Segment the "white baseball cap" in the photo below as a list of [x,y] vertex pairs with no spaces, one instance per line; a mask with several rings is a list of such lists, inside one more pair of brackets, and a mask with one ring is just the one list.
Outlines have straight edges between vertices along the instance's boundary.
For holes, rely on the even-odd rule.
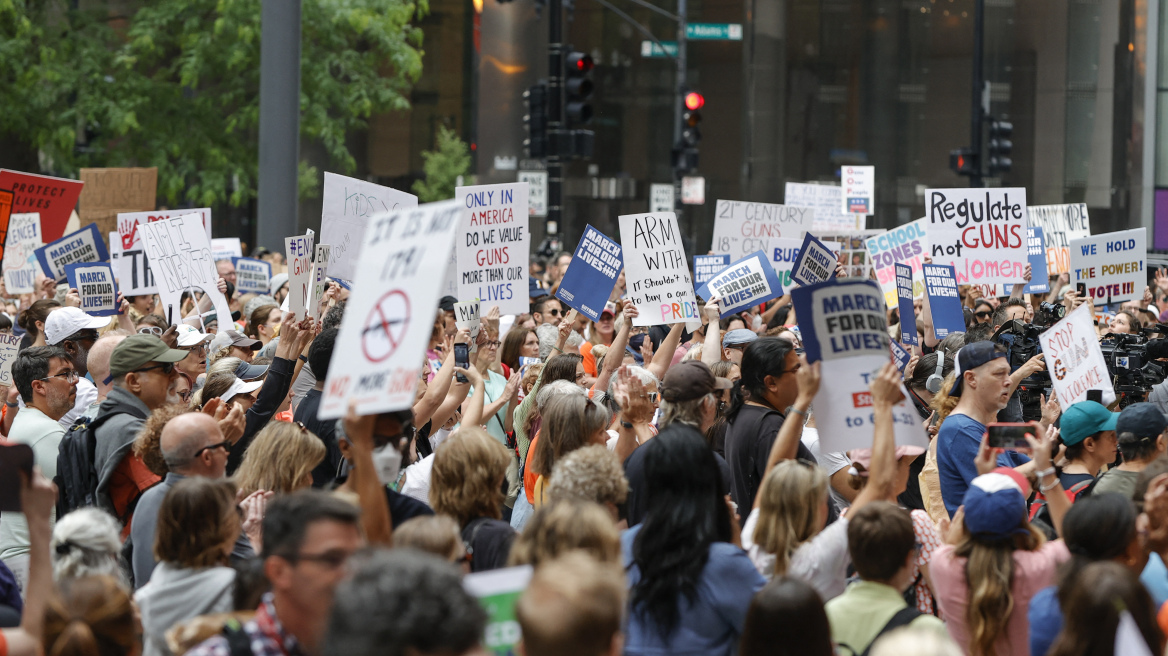
[[83,329],[101,329],[109,325],[110,321],[109,317],[94,317],[73,306],[67,306],[54,309],[47,317],[45,323],[45,333],[46,343],[50,345],[58,344],[68,337]]
[[249,394],[260,388],[263,384],[263,381],[255,380],[257,381],[245,382],[237,377],[229,389],[219,396],[225,403],[229,401],[235,396],[239,394]]
[[213,339],[213,335],[208,334],[201,332],[198,328],[184,323],[176,326],[177,344],[180,347],[192,347]]

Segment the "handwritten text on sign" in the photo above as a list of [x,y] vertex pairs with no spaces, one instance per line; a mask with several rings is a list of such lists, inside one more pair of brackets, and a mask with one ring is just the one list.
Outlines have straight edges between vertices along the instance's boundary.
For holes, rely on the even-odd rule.
[[200,215],[208,240],[211,240],[211,210],[207,208],[146,212],[124,212],[117,215],[118,238],[120,245],[120,252],[116,274],[123,292],[126,296],[152,294],[157,293],[156,283],[143,247],[139,231],[140,224],[155,222],[194,213]]
[[4,334],[0,334],[0,385],[5,386],[12,386],[11,366],[17,354],[22,337],[21,335]]
[[328,268],[333,276],[346,280],[353,280],[356,273],[355,268],[367,228],[373,217],[379,214],[417,206],[417,198],[411,194],[362,180],[325,171],[323,179],[323,194],[320,242],[332,246]]
[[1027,208],[1029,224],[1043,229],[1046,248],[1047,266],[1051,274],[1069,273],[1070,269],[1069,241],[1090,236],[1090,223],[1087,205],[1083,203],[1071,204],[1032,206]]
[[674,212],[622,215],[618,218],[626,268],[626,282],[629,296],[641,314],[633,321],[636,326],[686,322],[700,319],[693,287],[681,241],[681,237]]
[[462,200],[464,211],[456,246],[458,269],[458,298],[467,300],[477,298],[489,306],[498,305],[502,314],[519,314],[529,309],[528,282],[528,258],[530,248],[528,186],[525,182],[455,188],[455,198]]
[[36,249],[42,246],[41,219],[39,213],[11,213],[3,259],[3,268],[4,280],[7,291],[12,294],[30,293],[34,291],[37,271],[33,254]]
[[957,284],[1012,284],[1022,281],[1027,260],[1026,242],[1027,213],[1025,188],[975,189],[928,189],[925,196],[928,244],[934,262],[954,265]]
[[1051,382],[1061,405],[1065,407],[1086,399],[1087,390],[1098,389],[1103,391],[1103,404],[1111,404],[1115,399],[1115,394],[1093,324],[1092,309],[1089,304],[1084,304],[1039,336]]
[[311,293],[312,260],[314,235],[310,234],[302,235],[285,238],[286,255],[289,279],[288,286],[288,311],[294,313],[296,320],[303,320],[306,316],[307,307],[310,301]]
[[1089,296],[1105,303],[1126,301],[1141,298],[1146,284],[1145,264],[1147,257],[1146,227],[1104,234],[1070,241],[1071,284],[1085,283]]
[[739,201],[718,200],[716,205],[715,220],[711,250],[717,253],[728,253],[733,260],[740,259],[755,251],[765,249],[767,240],[775,238],[802,238],[813,226],[815,211],[811,208]]
[[180,305],[182,292],[201,290],[210,297],[219,318],[218,324],[220,333],[232,326],[231,313],[225,297],[217,288],[218,275],[210,245],[202,225],[202,218],[198,213],[152,223],[140,224],[139,229],[145,250],[158,281],[159,294],[170,321],[176,323],[181,320]]

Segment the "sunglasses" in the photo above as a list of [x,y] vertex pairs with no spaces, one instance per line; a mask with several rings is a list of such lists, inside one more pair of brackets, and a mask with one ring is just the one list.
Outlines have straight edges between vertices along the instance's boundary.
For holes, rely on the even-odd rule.
[[160,328],[156,326],[142,326],[137,329],[137,334],[153,335],[159,337],[161,337],[164,331]]
[[974,313],[977,318],[986,318],[991,316],[992,312],[986,311],[980,311]]
[[200,456],[203,452],[221,448],[227,453],[230,453],[232,444],[229,440],[225,440],[219,443],[208,445],[195,452],[194,457]]
[[139,373],[157,369],[160,369],[163,374],[169,375],[175,370],[175,363],[161,363],[135,370],[134,373]]

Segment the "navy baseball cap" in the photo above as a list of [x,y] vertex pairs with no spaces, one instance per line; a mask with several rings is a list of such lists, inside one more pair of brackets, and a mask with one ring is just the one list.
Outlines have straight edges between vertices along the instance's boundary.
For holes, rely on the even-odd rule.
[[1018,480],[1020,476],[1013,476],[999,468],[992,472],[975,477],[971,482],[963,500],[965,528],[974,537],[995,540],[1008,538],[1015,534],[1028,533],[1026,495]]
[[549,294],[547,290],[539,286],[539,283],[535,277],[529,277],[529,299],[533,300]]
[[955,371],[956,380],[948,395],[952,397],[959,397],[963,389],[963,374],[967,371],[971,371],[996,359],[1006,357],[1005,349],[996,343],[989,341],[981,341],[966,345],[957,352]]
[[1155,438],[1162,434],[1168,427],[1168,418],[1154,403],[1140,402],[1128,406],[1121,411],[1115,425],[1116,432],[1120,434],[1131,433],[1138,438]]

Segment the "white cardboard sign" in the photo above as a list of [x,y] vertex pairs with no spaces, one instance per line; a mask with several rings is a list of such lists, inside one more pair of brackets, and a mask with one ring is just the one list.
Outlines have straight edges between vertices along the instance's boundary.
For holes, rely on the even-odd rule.
[[313,238],[312,234],[285,237],[287,272],[289,277],[288,286],[288,311],[294,314],[297,321],[305,318],[312,291],[312,274]]
[[35,280],[40,268],[35,258],[34,251],[43,246],[40,213],[14,213],[10,216],[2,264],[5,286],[9,294],[21,294],[35,292]]
[[670,212],[627,215],[618,217],[626,276],[628,295],[640,313],[632,325],[643,326],[701,321],[687,260],[685,256],[675,214]]
[[[125,296],[132,296],[154,294],[158,292],[154,276],[144,250],[138,228],[142,224],[193,214],[199,214],[205,228],[206,237],[210,241],[212,228],[211,211],[208,207],[195,209],[118,213],[117,218],[117,236],[119,260],[115,273],[118,279],[119,288]],[[115,251],[115,239],[111,236],[110,242],[111,254]]]
[[373,217],[380,214],[417,206],[417,196],[377,184],[332,173],[324,172],[322,215],[320,242],[330,244],[332,248],[329,269],[332,276],[349,281],[354,280],[356,273],[355,269],[367,227]]
[[457,299],[478,299],[489,305],[498,305],[501,314],[520,314],[529,310],[529,260],[530,244],[528,198],[529,187],[525,182],[455,188],[455,196],[462,204],[463,212],[460,230],[455,246],[457,261],[458,288]]
[[183,292],[201,290],[211,298],[218,320],[219,333],[234,327],[227,299],[217,288],[218,275],[209,240],[206,235],[201,214],[196,213],[161,221],[139,224],[138,229],[148,260],[156,278],[159,296],[171,324],[178,324],[181,320],[181,297]]
[[793,207],[805,207],[813,209],[815,213],[811,231],[815,232],[824,231],[831,232],[852,230],[863,227],[864,215],[841,213],[842,199],[842,188],[837,185],[830,185],[787,182],[785,188],[784,204]]
[[212,238],[211,241],[213,256],[216,261],[221,260],[229,260],[235,257],[243,257],[241,242],[239,238]]
[[1048,274],[1069,273],[1070,266],[1069,242],[1091,236],[1088,206],[1084,203],[1032,206],[1027,208],[1030,226],[1043,228],[1046,250]]
[[312,287],[307,308],[308,315],[315,319],[318,318],[319,306],[328,285],[328,270],[331,257],[331,246],[327,244],[316,244],[312,270]]
[[1010,285],[1021,282],[1028,259],[1026,243],[1027,222],[1026,190],[1022,188],[958,188],[954,189],[927,189],[925,196],[925,222],[927,243],[934,263],[954,265],[957,284],[995,284]]
[[318,415],[323,419],[337,418],[344,414],[350,401],[356,403],[358,413],[364,415],[410,408],[414,402],[420,369],[433,328],[435,309],[438,303],[442,278],[464,207],[460,201],[450,200],[380,215],[370,221],[358,262],[357,275],[341,326],[333,359],[344,366],[331,366]]
[[1071,241],[1069,245],[1070,255],[1070,284],[1085,283],[1089,295],[1101,303],[1121,302],[1141,298],[1147,283],[1145,267],[1147,256],[1147,233],[1145,227],[1130,230],[1101,234]]
[[473,300],[465,302],[458,302],[454,304],[454,310],[457,329],[469,329],[471,339],[477,337],[481,325],[480,318],[480,302],[477,298]]
[[1039,336],[1046,365],[1051,377],[1052,386],[1062,407],[1066,408],[1075,403],[1085,400],[1088,390],[1097,389],[1102,390],[1103,405],[1111,404],[1116,397],[1093,323],[1092,310],[1090,304],[1083,304]]
[[718,200],[716,204],[715,217],[711,250],[717,253],[729,253],[732,261],[736,261],[766,247],[767,240],[778,238],[795,238],[801,240],[814,224],[815,210],[806,207],[737,201]]
[[11,386],[13,383],[11,372],[11,366],[18,352],[22,336],[9,334],[0,334],[0,386]]

